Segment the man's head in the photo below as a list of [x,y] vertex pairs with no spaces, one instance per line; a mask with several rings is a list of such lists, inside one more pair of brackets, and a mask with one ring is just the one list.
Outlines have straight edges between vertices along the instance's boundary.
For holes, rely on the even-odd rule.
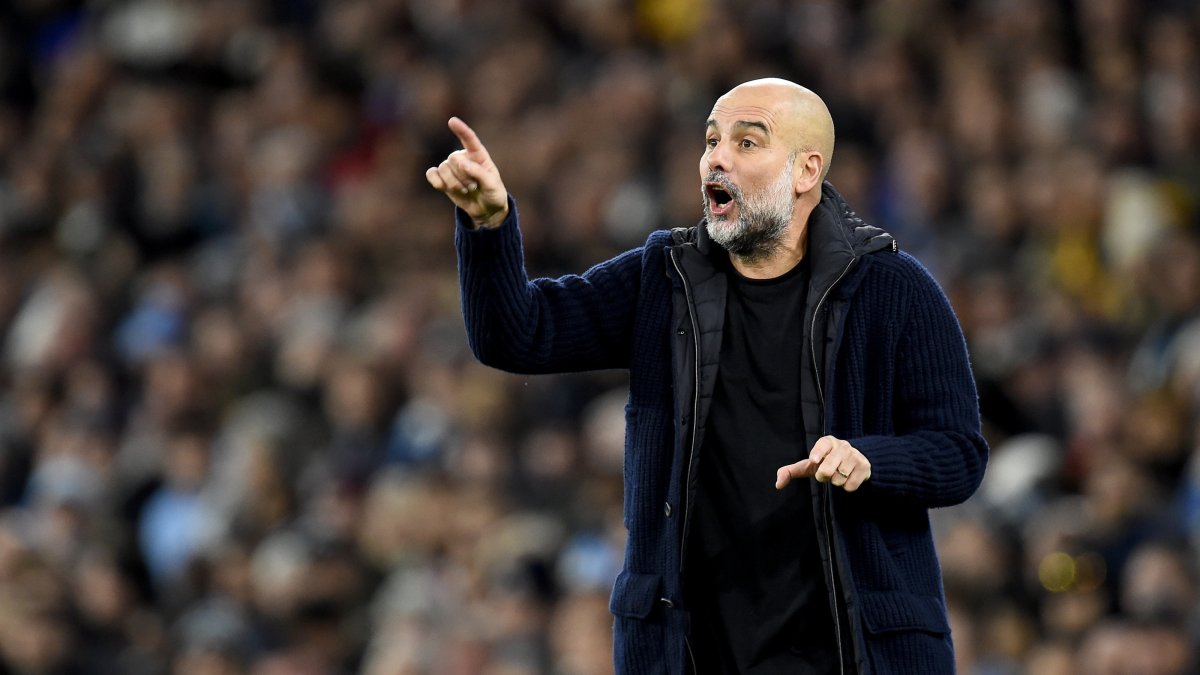
[[825,104],[815,93],[795,83],[774,78],[750,81],[736,87],[716,101],[706,125],[706,147],[699,164],[709,236],[735,256],[749,261],[768,256],[790,236],[800,237],[809,215],[820,199],[822,182],[827,173],[834,147],[833,121]]

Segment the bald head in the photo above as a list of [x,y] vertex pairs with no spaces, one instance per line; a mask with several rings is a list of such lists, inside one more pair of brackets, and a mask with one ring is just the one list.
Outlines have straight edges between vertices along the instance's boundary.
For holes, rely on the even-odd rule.
[[748,81],[735,87],[717,100],[713,108],[748,106],[761,109],[773,119],[778,128],[776,133],[795,153],[816,152],[822,157],[821,180],[827,175],[833,154],[835,137],[832,117],[823,100],[814,92],[796,83],[779,78],[765,78]]

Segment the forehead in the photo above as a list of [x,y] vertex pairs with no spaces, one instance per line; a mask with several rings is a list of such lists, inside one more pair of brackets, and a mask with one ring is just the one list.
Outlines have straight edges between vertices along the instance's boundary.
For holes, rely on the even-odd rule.
[[751,92],[733,91],[717,100],[708,119],[708,126],[715,125],[719,128],[729,127],[740,122],[748,122],[762,124],[772,133],[778,131],[782,123],[783,117],[779,109],[778,101],[762,92]]

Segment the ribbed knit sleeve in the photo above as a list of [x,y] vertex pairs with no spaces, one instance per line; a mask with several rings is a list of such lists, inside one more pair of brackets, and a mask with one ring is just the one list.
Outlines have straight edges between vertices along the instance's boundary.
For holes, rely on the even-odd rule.
[[891,314],[899,332],[896,340],[894,392],[891,404],[895,435],[869,435],[850,440],[872,463],[872,475],[863,494],[915,502],[927,507],[952,505],[964,501],[980,486],[987,460],[987,444],[982,436],[977,393],[961,328],[944,293],[929,273],[912,258],[902,254],[894,257],[896,275],[890,284],[877,284],[864,299],[881,315]]
[[529,280],[525,267],[516,203],[510,197],[508,218],[498,227],[473,229],[466,213],[456,209],[456,245],[458,253],[462,309],[470,346],[479,361],[499,369],[521,373],[548,373],[628,367],[630,338],[639,280],[640,248],[598,264],[582,274]]

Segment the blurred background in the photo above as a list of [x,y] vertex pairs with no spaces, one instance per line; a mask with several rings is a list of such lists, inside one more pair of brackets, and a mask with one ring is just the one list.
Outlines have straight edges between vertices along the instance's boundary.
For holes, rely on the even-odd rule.
[[830,178],[867,220],[887,229],[933,270],[951,297],[970,342],[993,459],[983,489],[966,505],[934,513],[961,673],[1163,675],[1197,672],[1200,516],[1200,4],[1182,0],[134,0],[9,0],[0,5],[0,674],[256,675],[593,674],[611,672],[608,592],[622,559],[623,373],[521,378],[480,367],[467,352],[459,313],[450,207],[422,175],[457,146],[444,121],[459,114],[479,131],[521,207],[529,267],[535,275],[580,271],[665,227],[693,225],[701,213],[697,165],[713,99],[744,79],[779,75],[812,87],[830,104],[839,135]]

